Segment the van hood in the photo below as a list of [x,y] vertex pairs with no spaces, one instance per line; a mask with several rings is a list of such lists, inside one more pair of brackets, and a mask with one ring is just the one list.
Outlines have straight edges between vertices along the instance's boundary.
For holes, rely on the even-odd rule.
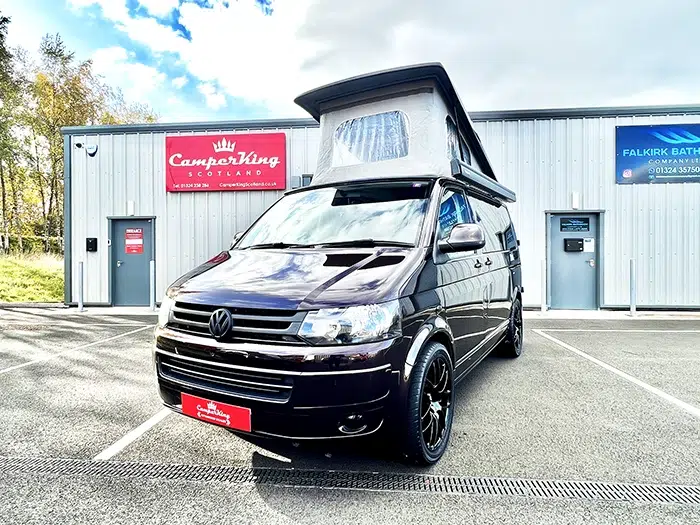
[[168,294],[177,301],[192,303],[243,308],[302,310],[379,303],[399,298],[420,257],[421,249],[392,248],[315,250],[301,249],[289,249],[235,250],[224,252],[184,275],[169,287]]

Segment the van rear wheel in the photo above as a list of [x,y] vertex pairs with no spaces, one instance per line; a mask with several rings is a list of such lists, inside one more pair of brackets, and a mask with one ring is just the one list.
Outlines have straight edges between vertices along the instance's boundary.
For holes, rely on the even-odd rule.
[[501,346],[501,354],[506,357],[515,358],[519,357],[522,353],[523,347],[523,324],[522,305],[520,299],[516,298],[512,305],[506,337]]
[[436,463],[443,455],[448,445],[453,419],[454,392],[452,363],[446,348],[441,344],[432,342],[418,356],[410,381],[405,425],[406,433],[404,452],[407,459],[411,462],[426,466]]

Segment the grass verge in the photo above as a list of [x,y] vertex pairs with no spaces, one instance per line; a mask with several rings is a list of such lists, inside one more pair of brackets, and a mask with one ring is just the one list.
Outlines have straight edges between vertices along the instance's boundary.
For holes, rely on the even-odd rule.
[[0,256],[0,302],[62,302],[64,282],[63,269],[63,260],[54,256],[44,255],[40,256]]

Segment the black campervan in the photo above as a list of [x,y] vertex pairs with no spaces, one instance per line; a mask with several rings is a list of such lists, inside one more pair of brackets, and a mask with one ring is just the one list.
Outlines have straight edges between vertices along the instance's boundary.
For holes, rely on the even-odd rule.
[[409,460],[428,465],[439,460],[447,447],[454,413],[455,385],[495,348],[514,358],[522,352],[522,297],[519,243],[506,205],[515,201],[515,194],[498,183],[482,144],[442,65],[426,64],[374,73],[324,86],[298,97],[297,102],[321,123],[321,146],[317,169],[310,186],[286,193],[224,251],[171,284],[161,305],[154,355],[161,398],[173,410],[209,423],[261,436],[299,440],[355,437],[385,432]]

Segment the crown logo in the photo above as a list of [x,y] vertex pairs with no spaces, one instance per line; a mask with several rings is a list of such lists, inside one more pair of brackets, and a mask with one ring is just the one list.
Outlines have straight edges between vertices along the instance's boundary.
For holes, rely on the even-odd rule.
[[216,153],[223,152],[234,152],[236,144],[235,142],[228,141],[225,137],[219,141],[213,143],[213,148]]
[[216,411],[217,407],[216,403],[209,401],[207,406],[209,410],[214,411]]

